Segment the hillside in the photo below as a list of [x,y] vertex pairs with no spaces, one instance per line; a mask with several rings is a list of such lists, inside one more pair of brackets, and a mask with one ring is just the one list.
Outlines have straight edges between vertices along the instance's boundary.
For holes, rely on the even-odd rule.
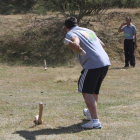
[[[47,64],[51,66],[57,65],[57,66],[61,65],[65,65],[67,64],[71,66],[75,63],[75,57],[71,51],[63,44],[62,40],[65,35],[63,28],[63,17],[61,16],[56,17],[53,13],[49,13],[45,16],[41,16],[33,14],[19,15],[0,15],[0,27],[1,25],[0,32],[0,62],[4,63],[20,65],[40,65],[45,58],[47,60]],[[81,26],[87,27],[94,30],[101,40],[105,43],[106,46],[105,51],[109,54],[110,58],[115,60],[124,61],[123,48],[123,33],[118,33],[118,28],[122,22],[124,22],[126,17],[129,16],[132,18],[132,23],[136,26],[137,30],[138,44],[139,46],[139,40],[140,36],[139,31],[140,22],[139,21],[140,13],[140,9],[109,9],[105,14],[96,16],[85,17],[81,22]],[[136,59],[140,59],[140,49],[138,48],[136,55]]]

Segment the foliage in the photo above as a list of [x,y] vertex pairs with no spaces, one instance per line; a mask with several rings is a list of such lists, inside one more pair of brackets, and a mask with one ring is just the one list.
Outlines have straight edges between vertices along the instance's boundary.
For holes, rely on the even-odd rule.
[[42,6],[42,10],[44,6],[45,10],[46,8],[46,11],[59,12],[66,17],[70,16],[74,16],[78,19],[78,23],[83,17],[90,15],[101,15],[107,10],[110,8],[115,7],[122,7],[129,8],[140,7],[140,0],[134,1],[136,0],[64,0],[39,0],[38,2],[38,6]]
[[[55,14],[50,13],[46,16],[38,16],[33,14],[19,15],[11,15],[6,18],[8,16],[2,16],[0,26],[1,24],[0,33],[1,31],[0,42],[0,62],[11,64],[21,64],[38,65],[42,64],[43,60],[46,59],[48,65],[51,66],[55,65],[56,66],[60,65],[73,64],[78,61],[74,61],[75,57],[70,49],[65,46],[62,41],[66,34],[63,29],[63,25],[64,19],[60,16],[56,17]],[[112,9],[107,11],[108,13],[103,14],[99,22],[97,16],[90,16],[84,17],[81,21],[80,26],[86,27],[90,29],[95,31],[97,35],[105,44],[105,49],[111,59],[116,59],[124,61],[123,48],[123,33],[118,34],[118,28],[121,23],[119,22],[123,22],[128,15],[133,18],[133,24],[139,27],[140,25],[139,19],[140,15],[139,10],[137,9],[129,11],[129,9],[118,9],[112,11]],[[136,58],[140,60],[140,51],[138,46],[138,50],[136,54]],[[139,32],[137,33],[138,39],[138,43],[140,37]]]
[[140,0],[0,0],[0,13],[3,14],[13,14],[27,12],[31,10],[35,10],[36,13],[41,13],[45,14],[46,12],[51,11],[56,12],[54,11],[61,12],[65,17],[70,15],[73,16],[77,17],[79,22],[82,18],[83,17],[92,14],[101,14],[109,8],[115,7],[126,8],[135,8],[140,7]]
[[115,0],[114,3],[115,6],[121,8],[136,8],[140,7],[140,0]]
[[55,11],[57,11],[64,15],[64,17],[71,16],[75,16],[77,18],[78,22],[85,16],[87,16],[91,14],[95,15],[96,14],[100,14],[104,12],[111,6],[112,2],[113,1],[107,0],[93,0],[95,1],[91,0],[64,0],[66,1],[62,0],[42,0],[38,2],[44,3],[42,4],[47,8],[45,9],[50,10],[54,12]]
[[36,4],[37,0],[0,0],[0,13],[3,14],[12,14],[12,13],[14,14],[24,12],[24,13],[28,11]]
[[49,66],[60,65],[64,64],[63,65],[67,64],[67,62],[71,63],[74,56],[71,50],[66,47],[63,43],[63,39],[65,34],[63,27],[63,21],[59,19],[55,19],[54,23],[54,18],[48,17],[49,18],[40,19],[36,17],[36,19],[32,25],[32,21],[29,27],[26,27],[25,31],[23,31],[19,33],[14,32],[11,34],[7,34],[1,38],[0,43],[1,49],[0,47],[1,58],[1,62],[7,62],[11,64],[15,64],[38,65],[42,64],[43,60],[46,59]]

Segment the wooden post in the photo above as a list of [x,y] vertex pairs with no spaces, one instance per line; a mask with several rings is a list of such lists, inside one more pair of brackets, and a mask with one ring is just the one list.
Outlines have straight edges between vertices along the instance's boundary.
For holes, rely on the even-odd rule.
[[39,113],[38,124],[42,124],[42,119],[43,107],[43,103],[39,103]]

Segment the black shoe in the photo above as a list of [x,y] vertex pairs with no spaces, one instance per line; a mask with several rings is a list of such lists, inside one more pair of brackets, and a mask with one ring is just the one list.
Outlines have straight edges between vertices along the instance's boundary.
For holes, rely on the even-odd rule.
[[131,65],[131,68],[134,68],[136,66]]
[[129,68],[129,65],[125,65],[124,68]]

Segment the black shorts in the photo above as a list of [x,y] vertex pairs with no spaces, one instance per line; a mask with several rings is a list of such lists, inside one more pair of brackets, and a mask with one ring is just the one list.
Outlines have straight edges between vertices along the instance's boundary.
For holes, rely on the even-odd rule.
[[99,94],[99,89],[100,91],[101,84],[107,73],[108,69],[109,66],[104,66],[106,67],[103,67],[95,69],[83,70],[81,71],[81,75],[78,82],[78,92],[85,93],[94,94],[92,93]]

